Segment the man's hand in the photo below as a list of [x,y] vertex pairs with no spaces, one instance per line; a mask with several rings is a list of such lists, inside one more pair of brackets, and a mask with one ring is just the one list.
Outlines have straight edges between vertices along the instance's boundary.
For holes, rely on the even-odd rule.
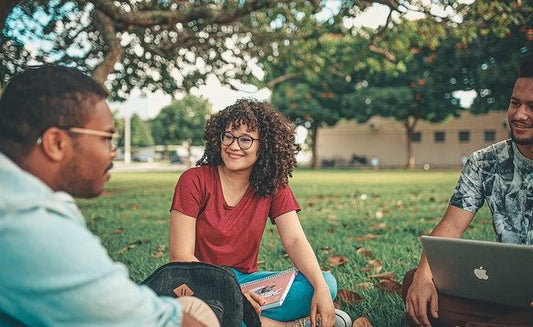
[[260,315],[261,313],[261,306],[265,304],[265,301],[263,297],[259,294],[257,294],[253,292],[247,292],[243,293],[248,300],[251,304],[257,314]]
[[418,276],[416,272],[413,281],[407,293],[406,301],[406,312],[412,320],[415,323],[420,326],[431,326],[430,322],[429,322],[427,309],[429,304],[430,311],[433,318],[438,318],[438,295],[434,284],[430,279]]

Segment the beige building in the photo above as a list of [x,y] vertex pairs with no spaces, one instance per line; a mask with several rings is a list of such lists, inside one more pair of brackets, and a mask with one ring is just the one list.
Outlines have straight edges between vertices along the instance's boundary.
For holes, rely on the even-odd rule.
[[[423,121],[418,122],[412,140],[415,159],[418,167],[428,164],[432,167],[448,167],[461,165],[461,157],[470,155],[474,151],[509,137],[506,110],[475,116],[467,112],[458,118],[452,118],[438,124],[434,124]],[[319,129],[317,139],[317,154],[319,163],[334,161],[336,165],[350,165],[353,161],[354,156],[366,158],[369,166],[372,156],[377,156],[380,167],[405,167],[407,160],[407,152],[406,133],[402,123],[388,118],[374,117],[364,124],[359,124],[353,121],[342,120],[334,126]]]

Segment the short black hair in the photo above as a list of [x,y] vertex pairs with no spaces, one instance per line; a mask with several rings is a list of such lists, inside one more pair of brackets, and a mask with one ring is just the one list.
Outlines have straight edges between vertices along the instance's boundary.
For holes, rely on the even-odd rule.
[[519,74],[519,77],[528,78],[533,78],[533,55],[529,55],[522,59],[521,62]]
[[9,157],[16,162],[31,150],[38,138],[49,128],[53,126],[64,127],[83,126],[90,116],[93,103],[107,97],[108,93],[104,88],[90,77],[75,68],[58,65],[43,65],[29,68],[13,77],[9,82],[4,90],[0,99],[0,150]]

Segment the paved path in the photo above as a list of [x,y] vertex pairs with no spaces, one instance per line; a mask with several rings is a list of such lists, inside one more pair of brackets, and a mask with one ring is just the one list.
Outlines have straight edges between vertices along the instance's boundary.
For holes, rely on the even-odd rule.
[[159,171],[182,171],[186,169],[186,166],[182,164],[176,164],[164,162],[157,162],[147,163],[133,162],[126,164],[121,161],[113,161],[114,166],[112,171],[119,172],[136,172]]

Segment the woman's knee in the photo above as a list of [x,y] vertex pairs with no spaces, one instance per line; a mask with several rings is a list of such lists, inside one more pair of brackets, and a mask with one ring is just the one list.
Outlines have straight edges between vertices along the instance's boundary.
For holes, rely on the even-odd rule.
[[330,291],[332,299],[334,299],[335,298],[337,294],[338,288],[337,282],[334,276],[329,272],[327,272],[323,271],[322,273],[326,282],[327,285]]

